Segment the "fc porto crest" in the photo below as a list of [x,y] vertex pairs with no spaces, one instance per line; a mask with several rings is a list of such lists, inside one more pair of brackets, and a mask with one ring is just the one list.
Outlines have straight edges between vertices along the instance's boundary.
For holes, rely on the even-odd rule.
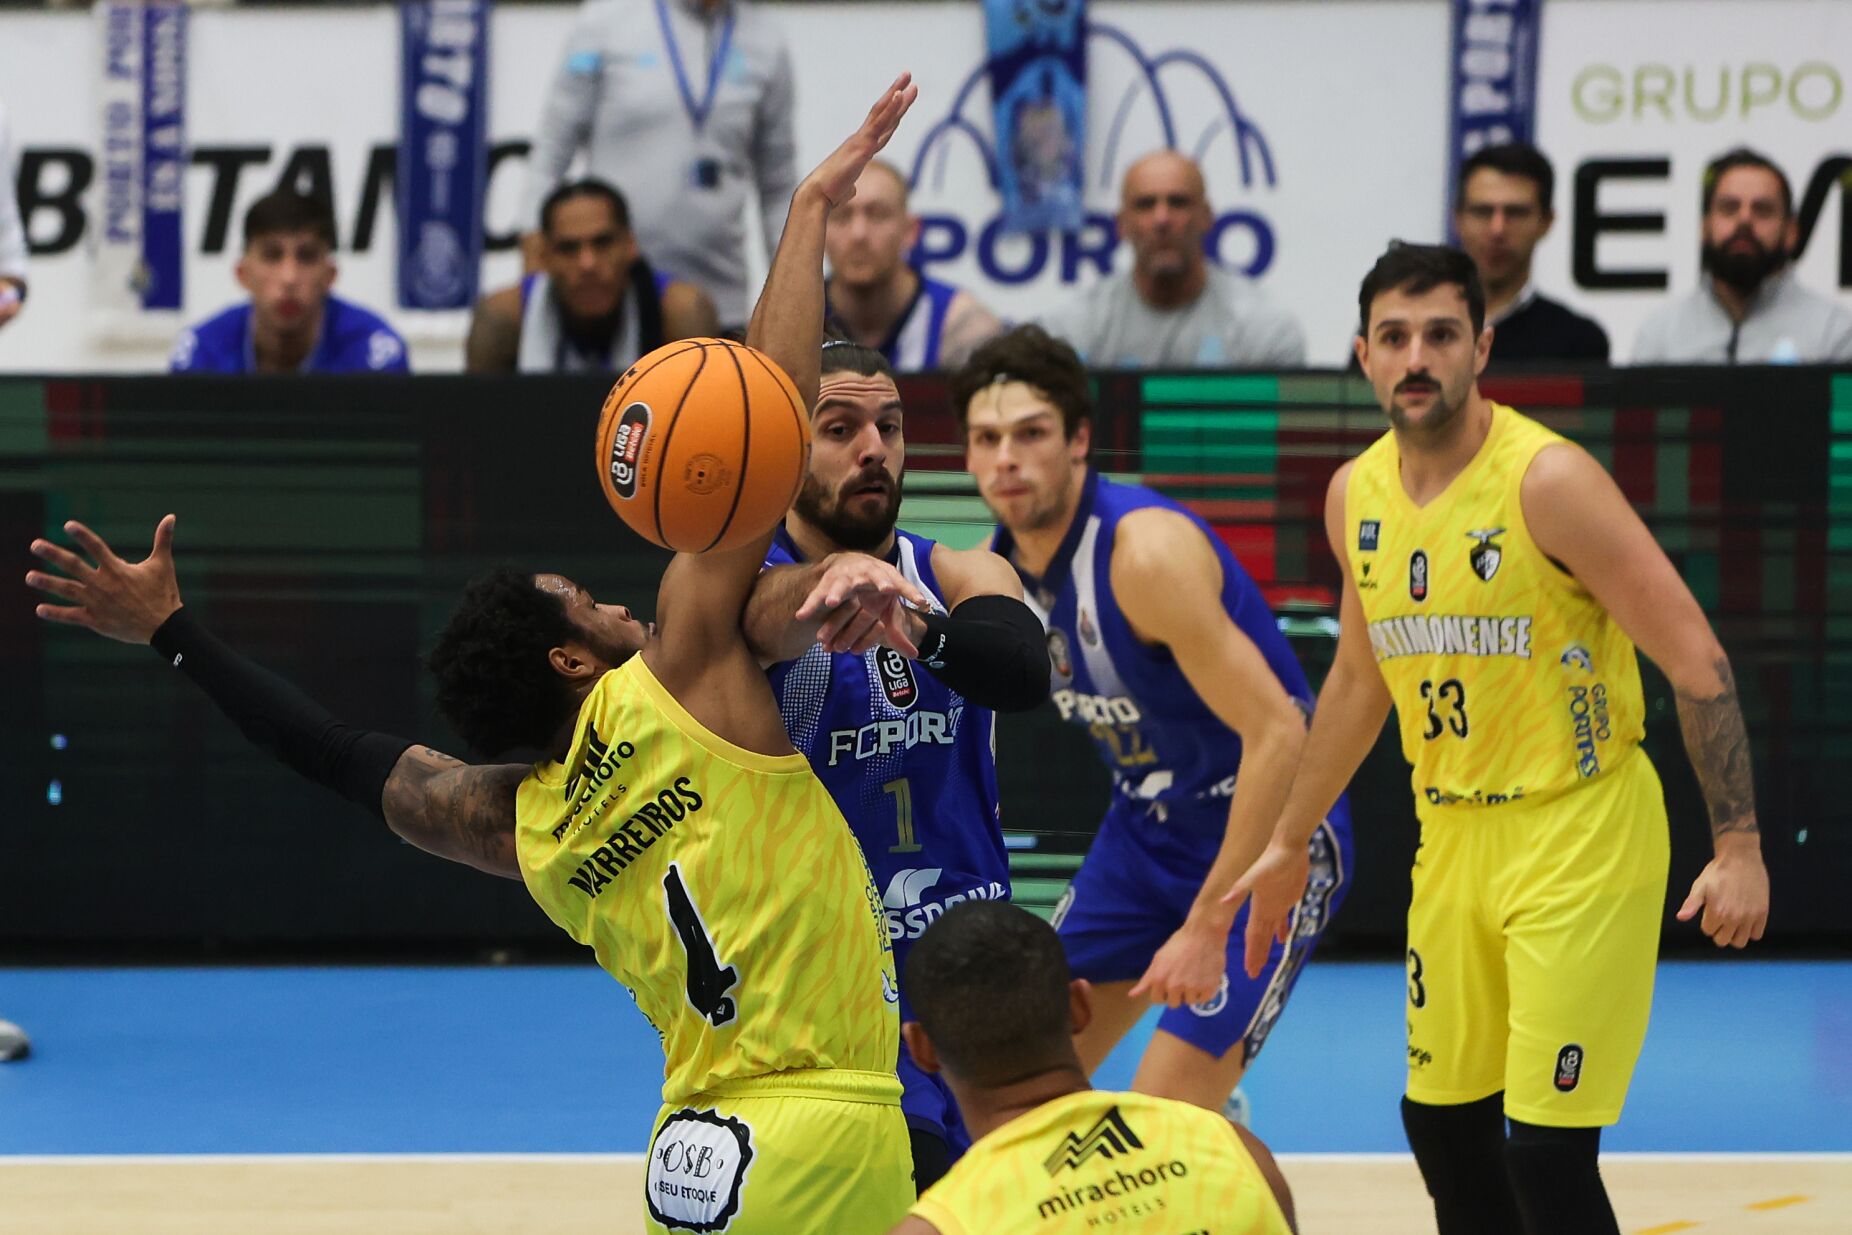
[[1475,574],[1488,583],[1497,572],[1502,561],[1502,547],[1496,543],[1496,537],[1506,534],[1507,528],[1497,527],[1471,531],[1466,534],[1477,542],[1470,552],[1470,562]]
[[1409,564],[1409,594],[1412,600],[1422,603],[1427,598],[1429,586],[1429,561],[1424,549],[1418,548],[1411,553]]

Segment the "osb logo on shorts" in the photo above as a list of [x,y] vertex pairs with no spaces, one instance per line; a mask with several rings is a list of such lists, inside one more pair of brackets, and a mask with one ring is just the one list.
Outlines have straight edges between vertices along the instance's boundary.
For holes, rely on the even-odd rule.
[[753,1154],[751,1127],[740,1118],[684,1108],[665,1120],[652,1143],[646,1181],[646,1199],[651,1218],[664,1226],[699,1232],[724,1232],[739,1211],[741,1192]]

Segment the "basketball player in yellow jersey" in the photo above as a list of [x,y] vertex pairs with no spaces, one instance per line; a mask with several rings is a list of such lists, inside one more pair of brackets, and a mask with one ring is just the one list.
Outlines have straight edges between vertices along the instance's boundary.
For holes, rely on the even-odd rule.
[[[676,556],[664,574],[657,600],[659,631],[558,575],[498,571],[470,587],[431,656],[441,710],[472,746],[488,754],[524,747],[545,752],[538,763],[473,766],[389,736],[350,729],[216,640],[181,607],[171,553],[174,519],[166,517],[147,561],[126,564],[82,524],[66,527],[95,564],[41,539],[32,550],[64,574],[31,573],[27,582],[71,604],[39,606],[40,617],[147,644],[201,685],[257,742],[292,766],[382,815],[398,834],[427,850],[524,883],[547,914],[629,988],[665,1045],[664,1103],[652,1134],[646,1180],[647,1229],[762,1235],[885,1230],[913,1200],[910,1151],[896,1074],[898,990],[882,906],[850,828],[788,738],[764,673],[739,628],[771,535],[732,552]],[[905,76],[884,94],[858,132],[800,185],[748,338],[786,368],[808,408],[817,398],[823,305],[820,272],[825,221],[910,106],[915,93]],[[910,654],[896,602],[904,583],[826,622],[882,631]],[[828,572],[805,604],[834,609],[854,588]],[[568,1071],[602,1055],[591,1047],[560,1055]]]
[[1321,693],[1296,782],[1271,844],[1230,895],[1253,895],[1247,944],[1250,969],[1287,920],[1305,882],[1305,841],[1366,755],[1393,706],[1422,824],[1408,928],[1406,1131],[1445,1235],[1593,1235],[1618,1231],[1598,1170],[1599,1128],[1617,1121],[1646,1028],[1668,866],[1667,816],[1658,779],[1640,744],[1644,714],[1635,645],[1657,662],[1676,690],[1683,738],[1707,800],[1716,850],[1679,912],[1722,946],[1741,947],[1762,934],[1768,910],[1746,735],[1728,661],[1694,598],[1611,478],[1588,453],[1477,390],[1492,339],[1474,263],[1454,248],[1393,245],[1362,283],[1357,356],[1390,420],[1390,433],[1335,474],[1326,501],[1327,536],[1344,570],[1339,647]]
[[1090,984],[1071,978],[1062,945],[1054,929],[1024,909],[999,901],[972,901],[952,907],[929,927],[907,957],[902,985],[918,1020],[903,1025],[908,1048],[923,1068],[944,1075],[975,1142],[941,1180],[929,1188],[890,1235],[1085,1235],[1104,1229],[1151,1235],[1289,1235],[1293,1230],[1291,1193],[1264,1143],[1220,1114],[1180,1100],[1090,1089],[1073,1041],[1091,1017]]

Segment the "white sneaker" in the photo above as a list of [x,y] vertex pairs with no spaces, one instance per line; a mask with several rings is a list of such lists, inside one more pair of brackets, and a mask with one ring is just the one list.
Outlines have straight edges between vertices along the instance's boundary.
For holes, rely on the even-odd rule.
[[1225,1104],[1223,1113],[1230,1121],[1252,1131],[1251,1112],[1251,1104],[1243,1089],[1238,1085],[1233,1091]]
[[25,1032],[16,1025],[8,1021],[0,1020],[0,1063],[25,1059],[30,1053],[30,1041]]

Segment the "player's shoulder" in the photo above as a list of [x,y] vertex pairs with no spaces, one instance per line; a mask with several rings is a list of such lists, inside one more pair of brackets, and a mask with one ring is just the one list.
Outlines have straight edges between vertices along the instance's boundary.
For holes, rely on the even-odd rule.
[[982,545],[964,549],[953,548],[940,542],[927,541],[931,569],[940,585],[948,609],[963,600],[978,595],[997,594],[1020,598],[1022,594],[1021,581],[1015,570],[1004,558]]
[[329,331],[332,360],[339,368],[374,371],[402,371],[408,367],[408,352],[403,338],[381,315],[354,302],[329,296],[325,328]]
[[243,370],[243,340],[248,329],[252,308],[249,300],[231,305],[208,317],[184,328],[177,337],[169,358],[169,369],[174,372],[237,372]]
[[1222,583],[1216,567],[1221,565],[1210,535],[1189,514],[1179,508],[1156,504],[1139,507],[1121,517],[1115,530],[1110,560],[1110,571],[1116,597],[1122,602],[1127,598],[1146,599],[1194,589],[1213,578],[1217,588]]
[[486,314],[518,321],[522,314],[526,289],[525,279],[494,290],[479,298],[475,310],[478,314]]

